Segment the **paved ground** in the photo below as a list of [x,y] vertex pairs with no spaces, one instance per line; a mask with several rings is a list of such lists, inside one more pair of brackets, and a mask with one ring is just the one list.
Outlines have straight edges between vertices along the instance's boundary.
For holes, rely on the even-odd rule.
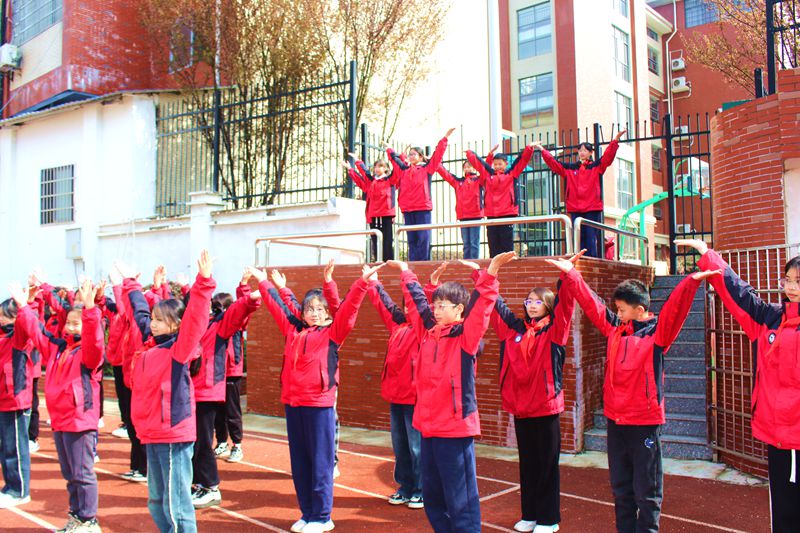
[[[248,414],[245,418],[245,460],[238,464],[220,462],[222,506],[197,512],[199,531],[286,531],[299,516],[289,470],[289,456],[282,420]],[[673,474],[666,475],[662,531],[769,532],[768,492],[763,483],[711,463],[667,461],[667,472],[690,473],[707,479]],[[430,531],[423,511],[387,505],[386,496],[395,490],[392,478],[393,462],[387,432],[344,429],[340,452],[341,477],[336,480],[333,518],[337,531],[378,531],[388,527],[398,531]],[[101,430],[100,461],[96,466],[100,487],[100,509],[98,518],[105,532],[155,531],[146,507],[146,485],[124,481],[118,475],[128,469],[129,442],[109,436],[119,422],[110,406],[106,415],[106,427]],[[613,509],[606,470],[600,467],[605,461],[604,454],[583,454],[562,458],[562,532],[613,532]],[[0,527],[6,531],[39,531],[61,527],[66,520],[67,498],[64,481],[60,476],[50,428],[43,426],[40,451],[32,459],[32,502],[16,509],[0,510]],[[484,531],[508,531],[519,518],[518,473],[514,450],[481,446],[478,452],[478,469]]]

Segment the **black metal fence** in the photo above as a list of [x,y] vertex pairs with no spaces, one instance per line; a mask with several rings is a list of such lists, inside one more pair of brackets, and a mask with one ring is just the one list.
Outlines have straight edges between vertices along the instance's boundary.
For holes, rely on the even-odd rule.
[[260,206],[317,201],[343,195],[348,187],[338,164],[353,141],[351,122],[352,100],[355,96],[354,63],[348,73],[330,73],[303,86],[291,82],[248,89],[238,87],[190,92],[159,98],[156,120],[158,141],[156,199],[156,213],[161,216],[174,216],[187,213],[188,194],[193,191],[210,190],[221,192],[230,209],[243,209]]
[[766,26],[767,50],[768,94],[774,94],[776,90],[776,68],[785,69],[797,68],[800,48],[800,2],[796,0],[766,0]]

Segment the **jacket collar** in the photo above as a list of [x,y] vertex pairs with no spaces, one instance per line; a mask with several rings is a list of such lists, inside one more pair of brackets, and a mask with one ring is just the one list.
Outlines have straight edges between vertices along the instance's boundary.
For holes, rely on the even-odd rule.
[[800,303],[796,302],[791,302],[787,300],[784,300],[783,305],[783,312],[785,320],[790,320],[796,318],[800,315]]

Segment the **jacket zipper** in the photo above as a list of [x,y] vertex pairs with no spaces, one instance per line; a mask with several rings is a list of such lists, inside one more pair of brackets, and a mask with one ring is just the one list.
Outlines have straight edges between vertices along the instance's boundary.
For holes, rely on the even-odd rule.
[[454,380],[451,376],[450,385],[451,383],[451,393],[453,410],[453,414],[456,415],[457,413],[456,399],[455,394],[455,389]]
[[546,396],[547,397],[549,398],[549,385],[547,377],[547,374],[546,369],[543,373],[544,383],[545,384]]
[[[649,375],[646,371],[645,374],[645,379],[646,397],[649,401],[650,398],[649,387]],[[648,409],[650,408],[650,404],[648,400]]]

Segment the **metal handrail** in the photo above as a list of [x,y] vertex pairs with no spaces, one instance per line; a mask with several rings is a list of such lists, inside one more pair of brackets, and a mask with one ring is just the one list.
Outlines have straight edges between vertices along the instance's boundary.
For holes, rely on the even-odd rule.
[[[580,231],[582,226],[586,225],[621,235],[627,236],[642,241],[645,246],[641,252],[641,262],[643,266],[649,266],[649,249],[648,245],[649,241],[648,237],[640,235],[636,233],[618,228],[581,217],[577,217],[573,222],[573,239],[577,249],[580,247]],[[619,246],[615,246],[615,251],[616,261],[620,260],[621,251]]]
[[574,246],[573,235],[571,231],[572,225],[571,219],[565,215],[539,215],[535,216],[528,216],[484,219],[460,222],[438,223],[415,225],[394,225],[394,241],[398,242],[397,238],[399,233],[403,232],[427,230],[452,228],[473,227],[532,223],[561,222],[564,226],[564,236],[566,252],[568,255],[574,253]]
[[270,244],[275,242],[283,244],[289,244],[297,246],[312,247],[318,249],[318,260],[321,265],[321,250],[323,249],[344,251],[354,253],[364,254],[364,252],[359,252],[349,248],[317,244],[286,242],[291,241],[314,238],[324,238],[365,235],[366,236],[377,236],[376,251],[377,261],[381,263],[383,251],[382,246],[383,240],[383,236],[380,230],[376,229],[367,229],[363,230],[355,230],[332,232],[323,232],[296,234],[289,234],[260,238],[256,239],[254,243],[255,253],[255,264],[258,265],[260,260],[259,247],[260,242],[266,243],[265,249],[266,257],[266,264],[269,264],[269,256]]

